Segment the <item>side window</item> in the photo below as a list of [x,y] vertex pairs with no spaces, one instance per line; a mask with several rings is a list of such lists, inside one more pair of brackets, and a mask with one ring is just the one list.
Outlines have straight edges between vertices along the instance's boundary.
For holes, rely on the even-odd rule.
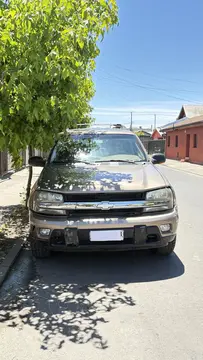
[[167,144],[169,148],[170,146],[170,136],[168,136],[167,139]]
[[193,147],[196,148],[197,148],[197,134],[194,134],[193,141]]

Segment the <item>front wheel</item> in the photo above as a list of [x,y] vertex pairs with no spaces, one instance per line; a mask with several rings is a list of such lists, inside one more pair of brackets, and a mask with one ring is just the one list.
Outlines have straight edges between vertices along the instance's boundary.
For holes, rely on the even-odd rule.
[[32,255],[36,258],[48,258],[50,255],[50,250],[48,244],[44,242],[34,239],[32,239],[31,242],[31,247]]
[[176,236],[175,238],[172,242],[168,243],[168,245],[164,247],[162,247],[157,249],[158,254],[165,256],[168,256],[173,253],[176,243]]

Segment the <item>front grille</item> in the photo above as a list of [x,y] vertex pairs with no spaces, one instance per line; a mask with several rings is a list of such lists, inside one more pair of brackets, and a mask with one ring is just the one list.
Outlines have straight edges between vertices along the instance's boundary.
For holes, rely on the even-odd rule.
[[140,201],[145,200],[146,196],[146,192],[128,192],[122,191],[124,192],[96,192],[86,193],[88,192],[75,194],[74,193],[64,194],[64,201],[67,202],[93,202],[114,201]]
[[134,209],[117,209],[103,210],[99,209],[89,210],[75,210],[67,211],[67,214],[69,218],[73,217],[82,218],[98,218],[103,217],[101,218],[121,217],[131,217],[138,216],[142,215],[143,211],[143,209],[141,208],[136,208]]

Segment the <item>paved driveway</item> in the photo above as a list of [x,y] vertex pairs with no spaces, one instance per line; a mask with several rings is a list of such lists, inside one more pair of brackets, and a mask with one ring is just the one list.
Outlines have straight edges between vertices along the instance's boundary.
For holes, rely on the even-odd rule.
[[[14,359],[25,360],[80,359],[88,360],[95,359],[172,360],[176,359],[180,360],[203,359],[203,237],[202,233],[203,219],[203,178],[162,167],[162,169],[176,189],[180,212],[180,226],[176,253],[169,258],[161,258],[142,251],[133,256],[133,254],[57,254],[48,260],[38,261],[33,265],[29,252],[24,251],[13,272],[1,291],[1,297],[5,299],[1,307],[0,319],[2,320],[0,327],[1,344],[0,349],[0,360]],[[12,303],[12,300],[22,286],[21,294]],[[26,285],[32,276],[34,278],[26,290]]]

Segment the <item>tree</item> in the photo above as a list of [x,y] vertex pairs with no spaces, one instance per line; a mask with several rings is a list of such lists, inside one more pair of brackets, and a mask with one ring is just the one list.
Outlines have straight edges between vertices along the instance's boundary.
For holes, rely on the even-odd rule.
[[144,133],[141,129],[140,131],[136,131],[135,134],[139,137],[144,136]]
[[8,149],[12,156],[15,164],[18,165],[20,160],[19,153],[28,146],[46,151],[52,146],[56,134],[68,128],[73,128],[79,123],[89,123],[91,119],[91,108],[89,102],[94,94],[94,87],[91,74],[95,68],[95,60],[99,53],[98,42],[103,39],[105,32],[118,22],[116,0],[11,0],[7,3],[0,0],[0,16],[1,20],[0,27],[0,149]]

